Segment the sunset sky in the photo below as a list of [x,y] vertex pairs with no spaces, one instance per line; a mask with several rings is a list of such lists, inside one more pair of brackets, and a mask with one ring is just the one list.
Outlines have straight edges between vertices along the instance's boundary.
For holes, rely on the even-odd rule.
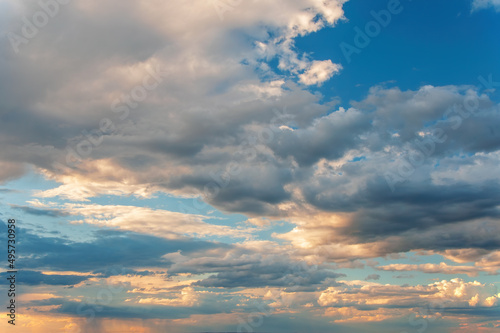
[[[146,333],[209,332],[328,333],[364,332],[423,333],[500,332],[500,0],[0,0],[0,245],[2,249],[0,271],[1,331],[23,333],[142,332]],[[7,219],[16,219],[17,286],[15,327],[7,322]]]

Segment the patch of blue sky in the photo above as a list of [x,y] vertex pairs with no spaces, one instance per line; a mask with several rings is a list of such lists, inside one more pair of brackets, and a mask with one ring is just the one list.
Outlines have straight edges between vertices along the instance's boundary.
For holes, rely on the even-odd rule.
[[349,161],[350,162],[357,162],[366,160],[366,157],[364,156],[360,156],[356,157]]
[[321,86],[309,88],[321,92],[327,101],[338,95],[341,99],[341,106],[348,107],[351,100],[359,101],[366,96],[370,87],[381,84],[388,87],[396,86],[403,90],[415,90],[424,85],[480,85],[478,76],[486,77],[490,74],[500,79],[500,43],[498,39],[500,28],[500,21],[497,14],[492,10],[486,10],[471,12],[471,2],[466,0],[449,1],[445,0],[429,0],[409,1],[401,0],[402,12],[392,16],[386,27],[381,27],[380,33],[370,39],[366,46],[350,56],[350,63],[339,46],[343,42],[355,46],[356,26],[364,31],[366,23],[375,20],[370,11],[378,12],[387,8],[388,0],[361,0],[347,2],[344,6],[345,14],[349,21],[341,21],[333,28],[326,28],[312,34],[296,39],[295,45],[298,52],[307,52],[316,60],[330,59],[335,63],[341,63],[343,70]]

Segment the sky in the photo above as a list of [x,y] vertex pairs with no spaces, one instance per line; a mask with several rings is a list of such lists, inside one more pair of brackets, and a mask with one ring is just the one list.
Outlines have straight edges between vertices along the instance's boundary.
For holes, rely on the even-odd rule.
[[500,332],[500,93],[500,0],[79,0],[0,0],[0,243],[6,252],[9,219],[16,219],[16,325],[9,324],[6,307],[10,303],[7,251],[0,267],[1,330],[8,332],[146,332],[213,332],[324,333],[337,332],[451,333]]

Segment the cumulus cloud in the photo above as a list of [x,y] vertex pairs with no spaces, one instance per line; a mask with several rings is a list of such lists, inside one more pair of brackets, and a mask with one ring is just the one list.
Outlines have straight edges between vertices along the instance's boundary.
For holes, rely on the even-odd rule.
[[376,274],[370,274],[372,275],[368,275],[365,279],[365,281],[374,280],[378,280],[380,279],[380,275]]
[[[285,70],[298,74],[316,63],[305,55],[297,55],[292,49],[294,37],[314,32],[327,25],[333,25],[343,16],[342,5],[344,1],[322,1],[304,0],[291,3],[282,1],[245,3],[226,14],[222,22],[212,2],[197,1],[187,4],[181,1],[174,3],[116,2],[111,6],[90,2],[73,1],[69,6],[59,6],[61,14],[25,45],[19,45],[19,53],[12,56],[8,38],[4,49],[8,56],[2,64],[2,71],[9,69],[10,74],[23,89],[5,92],[2,99],[9,117],[5,119],[2,139],[5,143],[3,160],[12,167],[5,166],[3,180],[21,176],[23,163],[27,163],[50,169],[54,161],[64,162],[66,145],[75,149],[86,138],[84,133],[99,129],[99,120],[111,119],[117,132],[106,133],[105,141],[121,142],[130,147],[133,143],[124,141],[129,125],[144,126],[151,132],[151,123],[159,124],[159,119],[169,119],[170,125],[165,124],[154,130],[154,138],[144,140],[138,145],[150,145],[153,150],[175,154],[196,153],[204,146],[203,140],[233,122],[235,133],[241,125],[238,119],[258,116],[248,106],[240,111],[231,110],[239,103],[257,101],[281,95],[282,80],[272,80],[269,84],[260,80],[254,70],[274,75],[265,64],[266,57],[277,57]],[[36,6],[15,6],[14,1],[5,4],[5,32],[21,34],[22,18],[41,9]],[[122,96],[134,94],[134,89],[145,81],[158,66],[162,67],[163,75],[161,85],[148,93],[147,100],[125,102]],[[206,118],[207,112],[211,112],[223,105],[223,109],[218,111],[222,117],[229,115],[227,124],[214,124],[201,133],[188,133],[186,126],[197,132],[199,126],[193,123],[192,119]],[[263,56],[256,47],[258,43],[273,49],[272,53]],[[128,106],[130,114],[126,120],[116,117],[124,114],[113,112]],[[98,159],[108,153],[94,147],[91,158]],[[13,140],[12,124],[17,124],[15,133],[23,133],[21,141]],[[174,128],[183,129],[184,137],[175,134]],[[35,81],[25,79],[31,74],[41,78]],[[35,61],[27,55],[36,53],[40,55]],[[170,115],[186,115],[176,120]],[[19,99],[20,92],[30,98]],[[128,156],[130,162],[138,157]],[[105,28],[106,34],[100,33]]]
[[165,298],[157,298],[153,297],[145,298],[140,298],[137,303],[140,304],[151,304],[171,306],[192,306],[196,304],[198,300],[198,295],[192,287],[185,287],[181,292],[178,298],[171,299]]
[[[62,183],[59,187],[37,193],[42,198],[60,197],[73,200],[85,200],[102,194],[150,197],[157,191],[183,196],[197,196],[223,210],[273,218],[288,218],[297,225],[296,231],[275,236],[289,241],[304,255],[316,255],[320,248],[324,258],[334,259],[371,257],[419,249],[441,251],[448,249],[470,248],[492,250],[497,247],[498,185],[497,175],[491,171],[499,158],[498,106],[475,88],[467,86],[423,87],[416,91],[374,87],[363,101],[353,102],[351,109],[335,108],[334,104],[320,104],[317,97],[293,85],[287,87],[281,82],[267,84],[261,89],[253,88],[254,83],[224,90],[223,95],[233,101],[224,108],[190,106],[186,112],[165,111],[169,122],[161,122],[159,103],[141,111],[142,118],[131,115],[130,121],[119,125],[120,131],[105,137],[103,144],[95,148],[90,158],[71,168],[57,169],[42,163],[38,166],[46,176]],[[423,155],[410,174],[401,174],[403,164],[415,160],[416,153]],[[242,103],[236,102],[242,93],[255,96]],[[391,181],[398,191],[391,192]],[[281,107],[293,101],[290,107]]]
[[24,206],[12,205],[12,208],[25,212],[25,213],[37,216],[61,217],[63,217],[69,215],[69,214],[61,210],[55,209],[40,209],[27,206]]
[[[75,285],[80,283],[92,277],[94,275],[66,274],[61,274],[42,272],[30,270],[23,270],[19,275],[19,283],[25,285],[67,285]],[[10,275],[7,271],[0,274],[2,278],[2,284],[8,284],[8,279]]]
[[300,82],[306,85],[320,84],[325,81],[331,78],[335,73],[339,72],[343,68],[340,65],[331,63],[331,60],[327,60],[323,61],[314,61],[311,65],[304,73],[299,75]]
[[497,305],[498,300],[497,289],[494,285],[482,284],[476,281],[472,282],[465,282],[461,279],[453,279],[449,281],[444,280],[433,284],[432,286],[438,290],[437,297],[450,300],[452,304],[461,303],[466,303],[471,307],[477,307],[481,306],[488,307],[493,307]]
[[424,307],[430,303],[433,302],[437,311],[441,312],[449,308],[453,308],[458,307],[464,310],[472,307],[495,307],[498,301],[497,288],[492,284],[482,284],[476,281],[472,282],[467,282],[458,278],[448,280],[444,280],[427,285],[411,286],[405,285],[401,286],[391,285],[384,285],[376,283],[351,282],[349,285],[328,288],[322,292],[318,299],[318,305],[325,307],[329,307],[342,308],[351,306],[360,309],[392,308],[396,305],[401,308]]
[[[147,139],[138,146],[130,138],[147,135],[148,131],[129,130],[125,148],[118,137],[99,148],[99,152],[114,157],[81,163],[71,175],[62,177],[50,170],[47,174],[64,183],[60,188],[39,193],[43,197],[61,196],[82,200],[100,194],[134,194],[138,196],[149,196],[156,191],[161,190],[180,195],[200,195],[208,202],[225,210],[268,215],[291,215],[290,203],[298,203],[303,200],[317,210],[331,211],[344,215],[346,230],[353,224],[359,226],[358,231],[374,236],[378,233],[399,233],[415,227],[426,228],[442,223],[454,223],[478,217],[496,217],[496,176],[487,170],[497,161],[498,132],[491,125],[497,122],[498,111],[486,97],[478,94],[469,88],[428,86],[416,91],[401,91],[397,89],[374,89],[367,99],[347,110],[339,109],[324,116],[319,116],[328,106],[316,104],[307,118],[295,108],[285,110],[299,128],[291,130],[271,125],[273,105],[269,104],[265,123],[244,126],[246,138],[256,138],[253,144],[235,133],[230,141],[208,143],[213,134],[207,132],[198,154],[165,158],[174,142]],[[382,166],[396,177],[400,177],[398,171],[407,154],[413,152],[421,142],[432,152],[405,182],[397,183],[399,193],[391,194]],[[461,119],[457,109],[471,98],[478,103],[476,116]],[[431,143],[425,133],[433,130],[424,124],[435,121],[433,127],[442,129],[447,137],[443,143]],[[480,198],[481,193],[477,187],[480,182],[488,182],[489,199]],[[447,156],[450,150],[469,154],[467,163],[460,157]],[[491,128],[492,132],[483,138],[477,138],[477,128]],[[121,155],[120,150],[130,155],[136,145],[142,151],[132,158]],[[412,215],[411,219],[405,223],[397,222],[405,215]],[[478,173],[473,183],[464,174]],[[196,142],[196,137],[185,137],[182,142]],[[283,99],[292,98],[292,94],[284,91]],[[224,123],[224,128],[231,130],[234,124]],[[377,224],[378,216],[383,216],[384,224]],[[486,207],[477,208],[485,200],[489,201]],[[439,158],[441,164],[436,169],[435,160]],[[384,210],[385,205],[392,205],[391,209]],[[426,201],[419,199],[425,197],[433,198]],[[405,213],[410,209],[415,210],[412,214]],[[475,139],[466,139],[470,133]],[[164,168],[155,167],[159,162]],[[231,172],[236,165],[238,172]],[[449,169],[459,170],[450,174]],[[376,112],[367,112],[374,107]],[[234,119],[239,123],[244,119]]]

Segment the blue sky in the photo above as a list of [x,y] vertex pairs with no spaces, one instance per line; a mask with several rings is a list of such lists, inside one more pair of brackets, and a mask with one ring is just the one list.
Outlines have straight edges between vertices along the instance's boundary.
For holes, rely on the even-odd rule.
[[[500,3],[496,0],[378,0],[168,1],[111,1],[104,4],[96,0],[21,2],[8,0],[1,3],[0,99],[0,242],[7,240],[7,219],[17,219],[18,304],[16,328],[3,319],[1,329],[28,332],[315,332],[496,332],[500,327],[500,237],[500,185],[497,166],[500,160],[499,55]],[[0,301],[7,304],[6,266],[1,266]],[[391,18],[382,27],[372,13]]]
[[380,84],[414,90],[423,85],[479,85],[477,77],[491,74],[496,78],[500,73],[497,59],[500,55],[500,47],[497,32],[500,27],[497,14],[492,10],[485,10],[471,13],[471,1],[452,1],[440,0],[401,1],[402,12],[392,16],[390,23],[381,29],[381,33],[370,39],[369,45],[352,55],[350,64],[345,58],[339,44],[344,42],[354,46],[355,26],[364,30],[366,23],[374,20],[371,11],[378,12],[387,8],[387,1],[369,1],[347,2],[344,6],[346,21],[340,22],[336,27],[323,29],[315,33],[297,39],[296,46],[298,50],[310,53],[317,59],[335,59],[342,64],[344,68],[341,75],[334,77],[323,85],[319,90],[326,96],[340,96],[344,105],[349,106],[349,100],[360,100],[366,96],[370,87]]

